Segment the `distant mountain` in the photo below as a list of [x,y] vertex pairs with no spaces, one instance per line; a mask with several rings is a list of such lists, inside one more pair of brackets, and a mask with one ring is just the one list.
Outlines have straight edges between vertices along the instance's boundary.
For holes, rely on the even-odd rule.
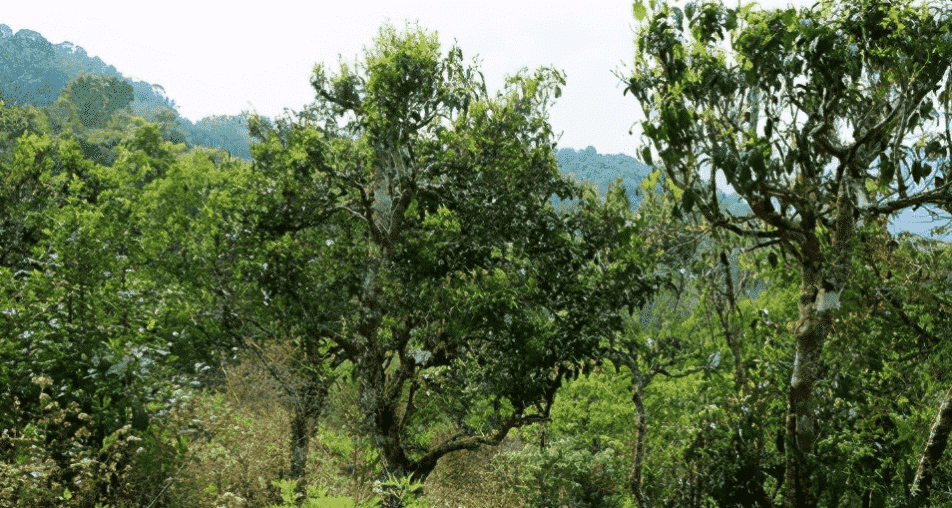
[[[623,154],[598,154],[594,147],[590,146],[580,152],[569,148],[558,149],[557,158],[560,170],[564,173],[573,175],[577,181],[588,181],[596,184],[600,195],[604,195],[617,178],[621,176],[632,210],[641,203],[641,198],[637,193],[643,179],[649,175],[651,168],[634,158]],[[718,190],[718,200],[722,208],[736,216],[744,216],[752,213],[745,202],[736,194],[728,195]]]
[[132,86],[135,100],[129,106],[132,113],[157,123],[176,122],[186,134],[185,142],[224,149],[237,157],[249,159],[251,138],[247,130],[247,119],[243,116],[213,116],[194,123],[178,115],[175,102],[167,96],[162,86],[133,80],[122,75],[114,66],[106,64],[98,57],[90,57],[82,47],[66,42],[54,45],[37,32],[25,29],[14,33],[9,26],[0,23],[0,99],[8,104],[41,108],[48,107],[55,103],[61,91],[70,79],[85,74],[94,74],[122,79]]
[[583,150],[577,151],[570,148],[563,148],[558,150],[557,155],[558,164],[561,172],[573,175],[577,181],[588,181],[596,184],[600,195],[604,195],[620,175],[630,203],[634,207],[640,203],[641,198],[635,194],[643,179],[649,175],[651,168],[639,161],[629,156],[622,154],[607,155],[598,153],[594,147],[590,146]]

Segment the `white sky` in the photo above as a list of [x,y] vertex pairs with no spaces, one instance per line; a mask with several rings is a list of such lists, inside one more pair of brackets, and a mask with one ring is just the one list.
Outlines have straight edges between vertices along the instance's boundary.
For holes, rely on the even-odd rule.
[[[459,2],[451,0],[382,1],[356,0],[330,2],[290,0],[223,2],[168,0],[161,2],[46,0],[42,2],[10,1],[0,12],[0,21],[15,32],[24,28],[37,31],[54,44],[69,41],[117,68],[125,76],[163,86],[183,116],[193,121],[215,114],[235,114],[251,109],[268,116],[280,115],[285,107],[297,109],[314,99],[309,79],[314,64],[320,62],[336,65],[339,53],[351,62],[370,43],[380,25],[388,19],[400,28],[406,20],[419,20],[421,27],[438,32],[445,51],[456,40],[467,60],[478,54],[489,88],[495,91],[506,76],[524,67],[554,66],[567,72],[567,85],[551,114],[554,131],[563,133],[559,146],[580,149],[592,145],[601,153],[634,153],[639,142],[627,133],[638,116],[637,103],[629,96],[623,97],[619,80],[612,73],[633,58],[631,1],[618,0],[556,1],[523,0]],[[791,3],[784,0],[763,0],[761,6],[778,7]],[[801,5],[807,0],[791,0]]]

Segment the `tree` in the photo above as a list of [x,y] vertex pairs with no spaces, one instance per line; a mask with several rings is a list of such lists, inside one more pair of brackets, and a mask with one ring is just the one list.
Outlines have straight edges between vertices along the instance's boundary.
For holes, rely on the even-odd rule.
[[59,64],[54,46],[33,30],[21,29],[11,37],[0,37],[0,99],[8,103],[23,106],[31,105],[37,107],[48,106],[56,100],[57,95],[66,83],[70,75]]
[[14,270],[28,269],[31,249],[39,239],[39,229],[36,218],[48,204],[50,197],[50,164],[43,164],[51,148],[36,110],[3,105],[0,101],[0,173],[0,250],[0,266],[7,266]]
[[155,122],[161,126],[163,140],[175,144],[184,143],[188,143],[188,136],[184,128],[180,122],[175,110],[169,109],[160,109],[155,115]]
[[[1,203],[5,212],[3,256],[0,260],[0,380],[2,405],[13,409],[0,415],[3,426],[28,430],[7,440],[3,447],[3,472],[16,480],[9,495],[31,502],[51,494],[63,496],[63,485],[82,485],[82,494],[75,492],[74,503],[89,504],[87,496],[128,495],[137,506],[159,497],[169,469],[184,451],[182,440],[168,456],[167,437],[157,431],[163,424],[161,414],[176,405],[175,379],[198,359],[191,352],[202,350],[195,341],[184,343],[190,317],[180,295],[147,255],[143,231],[151,229],[147,214],[139,214],[144,183],[152,168],[176,167],[175,152],[152,142],[158,138],[157,126],[145,126],[132,133],[114,168],[104,167],[84,158],[78,142],[69,136],[55,137],[30,129],[31,113],[7,108],[3,111],[4,143],[11,146],[10,155],[0,160],[0,178],[5,184]],[[135,489],[116,486],[119,475],[95,474],[95,470],[113,460],[149,464]],[[140,452],[130,449],[117,456],[111,444],[127,436],[142,440]],[[44,465],[27,475],[23,457]]]
[[118,78],[101,76],[93,74],[85,74],[73,78],[67,83],[60,95],[60,100],[68,102],[75,106],[80,122],[87,128],[104,128],[112,114],[131,103],[134,99],[132,85]]
[[[719,3],[688,4],[683,10],[663,3],[634,3],[634,15],[640,22],[634,68],[627,87],[642,106],[645,117],[640,126],[649,145],[641,152],[649,164],[657,155],[657,166],[681,192],[680,213],[698,208],[711,224],[780,248],[800,266],[799,320],[791,327],[797,348],[788,398],[784,507],[816,505],[814,441],[817,437],[815,410],[824,403],[815,397],[824,346],[840,307],[841,293],[851,285],[852,246],[858,225],[906,208],[933,205],[952,212],[952,189],[947,166],[951,139],[947,113],[952,92],[948,72],[952,56],[952,44],[947,35],[952,24],[952,12],[937,4],[914,5],[908,1],[867,0],[855,3],[820,2],[813,8],[761,11],[748,6],[730,10]],[[723,213],[717,205],[715,177],[721,173],[752,209],[752,217],[736,217]]]
[[[594,352],[600,340],[622,328],[621,308],[639,303],[650,290],[632,221],[626,222],[628,202],[620,189],[606,203],[597,199],[594,189],[583,193],[559,174],[546,110],[565,82],[560,73],[547,69],[512,76],[499,96],[489,97],[477,69],[464,66],[461,51],[454,47],[443,57],[435,34],[412,28],[403,33],[384,25],[363,60],[331,74],[318,64],[312,79],[318,101],[296,116],[271,125],[256,117],[250,124],[260,143],[253,147],[259,198],[249,240],[256,254],[243,256],[264,297],[258,304],[281,308],[295,329],[283,331],[311,366],[299,368],[303,376],[346,361],[359,385],[363,428],[380,451],[388,472],[424,480],[444,454],[500,443],[512,428],[546,420],[555,391],[563,378]],[[576,200],[571,211],[557,211],[551,203],[552,196]],[[240,327],[251,331],[253,323],[237,314]]]

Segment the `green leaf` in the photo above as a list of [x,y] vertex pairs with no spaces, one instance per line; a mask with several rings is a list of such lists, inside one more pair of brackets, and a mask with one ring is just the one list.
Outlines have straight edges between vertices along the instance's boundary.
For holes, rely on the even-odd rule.
[[799,18],[795,9],[787,9],[782,15],[782,21],[788,31],[793,31],[797,30],[797,26]]
[[675,198],[680,201],[682,197],[684,191],[673,183],[671,180],[666,180],[667,187],[671,191]]
[[647,16],[647,11],[644,5],[641,1],[633,2],[633,15],[637,21],[641,21]]
[[692,210],[695,204],[696,200],[696,196],[694,190],[689,187],[684,190],[681,203],[684,213],[689,214]]
[[642,154],[643,162],[649,166],[653,165],[651,151],[650,147],[646,147],[642,149]]
[[657,169],[650,172],[648,176],[642,181],[641,186],[644,189],[649,191],[653,190],[656,186],[660,176],[660,170]]
[[880,157],[880,187],[885,188],[891,184],[895,173],[895,165],[892,160],[885,156]]

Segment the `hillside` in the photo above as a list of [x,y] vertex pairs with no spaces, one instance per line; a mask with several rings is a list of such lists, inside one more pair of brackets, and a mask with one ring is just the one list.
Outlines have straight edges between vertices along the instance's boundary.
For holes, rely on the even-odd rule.
[[227,150],[234,156],[250,160],[251,155],[248,149],[251,139],[247,131],[247,119],[243,116],[216,116],[202,119],[194,123],[178,114],[175,101],[167,96],[162,86],[128,78],[113,66],[96,57],[90,56],[82,47],[69,42],[53,44],[36,31],[24,29],[14,33],[9,26],[0,23],[0,87],[0,100],[11,105],[45,107],[53,105],[70,79],[86,74],[92,74],[121,79],[133,87],[134,100],[129,106],[131,113],[158,123],[174,122],[185,134],[184,139],[169,139],[176,142],[183,141],[189,144],[207,146]]
[[[456,49],[444,54],[435,31],[383,24],[357,64],[316,65],[306,82],[315,92],[302,112],[253,122],[255,160],[228,156],[249,151],[247,116],[212,116],[193,123],[181,118],[161,86],[134,82],[71,43],[52,45],[35,31],[0,29],[0,144],[0,430],[0,507],[295,508],[305,506],[368,508],[648,508],[661,506],[794,508],[952,506],[952,473],[946,452],[952,421],[952,244],[886,230],[893,212],[934,206],[952,212],[952,182],[947,161],[952,142],[938,115],[910,131],[882,119],[917,105],[888,77],[847,90],[821,79],[830,51],[877,74],[882,55],[838,42],[836,31],[815,48],[760,44],[784,26],[802,40],[831,24],[851,31],[881,4],[863,0],[853,11],[803,10],[800,17],[754,8],[739,28],[720,4],[671,12],[719,29],[777,62],[807,62],[791,79],[821,93],[808,104],[797,91],[756,82],[764,69],[717,67],[746,55],[706,58],[725,47],[713,40],[681,70],[715,66],[699,81],[662,67],[634,69],[630,88],[645,109],[639,157],[562,147],[546,106],[561,94],[565,76],[554,67],[516,74],[499,93],[487,89],[479,61],[469,68]],[[935,105],[952,95],[951,11],[940,32],[924,14],[887,0],[880,21],[897,20],[923,30],[881,46],[901,53],[917,38],[945,62],[941,83],[918,81]],[[661,43],[675,24],[655,23],[635,40],[648,66],[684,58]],[[838,149],[836,130],[854,121],[854,111],[867,112],[869,135]],[[787,107],[828,123],[826,130],[786,118]],[[710,174],[722,174],[744,200],[716,189]],[[730,77],[731,87],[707,86],[710,78]],[[904,57],[935,65],[932,53]],[[248,56],[232,48],[213,56]],[[935,488],[918,499],[916,484]],[[706,37],[704,25],[683,37]],[[180,58],[161,77],[177,75]],[[577,117],[604,118],[585,108]],[[214,89],[223,98],[245,93]],[[909,141],[921,131],[933,141]]]
[[[596,183],[600,195],[604,195],[616,179],[620,176],[632,209],[637,208],[642,199],[638,191],[644,178],[651,172],[650,167],[634,158],[624,154],[599,154],[594,147],[590,146],[585,149],[577,151],[569,148],[558,149],[557,156],[559,167],[562,172],[573,176],[576,180]],[[736,216],[744,216],[750,213],[749,207],[735,194],[729,195],[719,191],[718,198],[723,208]]]

